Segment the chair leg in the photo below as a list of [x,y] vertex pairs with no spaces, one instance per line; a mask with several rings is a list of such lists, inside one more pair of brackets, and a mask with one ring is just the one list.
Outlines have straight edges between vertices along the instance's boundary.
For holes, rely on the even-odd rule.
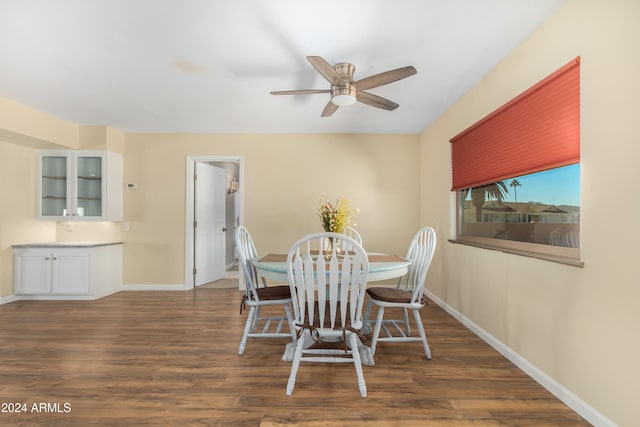
[[286,314],[287,320],[292,338],[292,341],[295,342],[297,338],[296,337],[296,332],[294,324],[293,318],[289,304],[284,304],[284,309]]
[[427,359],[431,359],[431,353],[426,336],[424,328],[421,321],[421,317],[418,310],[416,309],[415,309],[411,311],[413,311],[414,315],[423,345],[423,346],[425,353]]
[[253,321],[251,327],[251,332],[255,332],[258,321],[260,317],[260,306],[257,306],[254,314]]
[[287,395],[292,395],[295,384],[297,372],[301,361],[306,333],[305,331],[301,337],[296,344],[296,348],[294,356],[292,363],[290,375],[287,385],[286,392]]
[[369,320],[373,304],[372,300],[369,297],[368,301],[363,318],[363,322],[362,326],[361,331],[363,335],[368,335],[371,331]]
[[357,376],[358,382],[358,386],[362,397],[365,398],[367,395],[366,384],[364,378],[361,361],[360,355],[358,349],[357,342],[357,338],[356,334],[352,333],[349,336],[350,343],[352,356]]
[[255,306],[251,306],[249,311],[240,345],[238,354],[241,355],[243,354],[245,350],[248,337],[250,331],[254,322],[254,319],[256,308]]
[[376,347],[380,332],[381,329],[384,312],[384,308],[383,306],[379,306],[378,310],[378,314],[376,320],[373,333],[372,336],[371,351],[374,356],[375,356]]
[[411,336],[411,330],[408,313],[408,309],[407,308],[403,308],[403,320],[405,325],[405,329],[406,335],[407,337]]

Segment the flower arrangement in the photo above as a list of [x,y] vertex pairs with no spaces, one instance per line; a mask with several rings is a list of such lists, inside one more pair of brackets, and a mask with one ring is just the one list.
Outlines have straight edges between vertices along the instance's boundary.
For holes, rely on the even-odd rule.
[[350,201],[345,198],[337,199],[335,204],[329,201],[324,194],[319,200],[318,215],[320,218],[323,228],[325,232],[332,232],[343,233],[348,226],[355,225],[352,222],[359,211],[359,209],[353,209],[351,206]]

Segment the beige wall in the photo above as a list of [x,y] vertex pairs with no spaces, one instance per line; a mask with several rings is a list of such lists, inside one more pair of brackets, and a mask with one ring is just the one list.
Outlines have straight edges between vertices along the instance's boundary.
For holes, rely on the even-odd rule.
[[56,232],[55,222],[39,221],[35,220],[36,206],[36,172],[35,150],[25,147],[0,141],[0,286],[0,298],[9,296],[13,294],[13,253],[11,245],[19,243],[27,243],[37,241],[54,241]]
[[[640,154],[640,126],[638,100],[640,92],[640,59],[637,54],[637,43],[640,38],[640,1],[569,0],[562,9],[514,51],[447,112],[421,134],[421,223],[440,223],[442,230],[428,285],[430,291],[607,417],[622,426],[640,425],[640,414],[636,401],[640,393],[640,309],[640,280],[638,255],[640,198],[636,197],[640,174],[637,164]],[[445,238],[452,221],[450,202],[450,154],[449,139],[576,56],[581,56],[581,228],[583,269],[450,243]]]
[[79,133],[77,125],[67,122],[6,98],[0,98],[0,141],[9,142],[34,148],[44,149],[69,148],[74,149],[79,147]]
[[[118,130],[103,126],[76,126],[0,97],[0,105],[7,114],[0,123],[0,154],[2,200],[0,222],[0,298],[11,296],[13,292],[12,245],[48,241],[125,241],[124,284],[183,285],[185,276],[186,156],[243,156],[245,174],[242,180],[244,203],[244,224],[250,228],[260,251],[286,251],[291,243],[304,234],[321,230],[316,213],[318,197],[325,191],[331,199],[346,195],[361,212],[356,222],[370,250],[404,253],[409,240],[419,226],[418,135],[179,135],[125,134]],[[60,222],[35,220],[37,181],[36,177],[37,149],[106,149],[124,154],[124,182],[136,182],[138,190],[124,191],[124,220],[130,224],[132,230],[125,233],[121,222]]]
[[318,199],[324,191],[331,199],[344,196],[352,200],[352,206],[360,209],[357,224],[368,250],[389,251],[404,254],[411,237],[419,227],[418,140],[417,135],[237,135],[127,134],[125,146],[125,182],[137,183],[137,189],[125,191],[124,221],[130,223],[130,231],[125,233],[124,284],[184,284],[185,268],[186,156],[242,156],[244,160],[244,177],[240,178],[244,201],[244,225],[248,227],[260,252],[286,251],[294,241],[308,233],[322,231],[316,212]]

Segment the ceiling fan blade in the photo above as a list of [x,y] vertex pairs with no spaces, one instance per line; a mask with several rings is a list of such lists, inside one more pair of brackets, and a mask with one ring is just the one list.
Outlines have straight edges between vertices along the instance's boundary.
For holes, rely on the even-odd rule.
[[343,80],[333,67],[325,60],[319,56],[307,56],[307,59],[316,70],[329,82],[334,85],[343,85]]
[[358,90],[365,90],[384,85],[406,78],[417,73],[417,70],[412,66],[407,66],[373,75],[360,80],[354,83],[354,84]]
[[339,107],[338,105],[333,104],[333,102],[329,101],[325,107],[322,112],[321,117],[328,117],[332,115]]
[[290,90],[288,91],[275,91],[269,92],[273,95],[291,95],[308,94],[329,93],[331,93],[331,90]]
[[385,98],[365,92],[358,91],[356,95],[357,102],[358,101],[371,106],[391,111],[396,109],[399,105]]

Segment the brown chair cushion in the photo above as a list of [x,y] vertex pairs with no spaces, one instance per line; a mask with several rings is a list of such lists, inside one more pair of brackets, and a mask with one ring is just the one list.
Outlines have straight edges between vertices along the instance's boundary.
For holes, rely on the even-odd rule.
[[366,293],[372,298],[376,300],[395,303],[410,303],[412,295],[412,293],[404,290],[394,288],[378,287],[371,287],[366,290]]
[[260,300],[277,300],[290,298],[290,289],[288,285],[284,286],[269,286],[256,289]]

